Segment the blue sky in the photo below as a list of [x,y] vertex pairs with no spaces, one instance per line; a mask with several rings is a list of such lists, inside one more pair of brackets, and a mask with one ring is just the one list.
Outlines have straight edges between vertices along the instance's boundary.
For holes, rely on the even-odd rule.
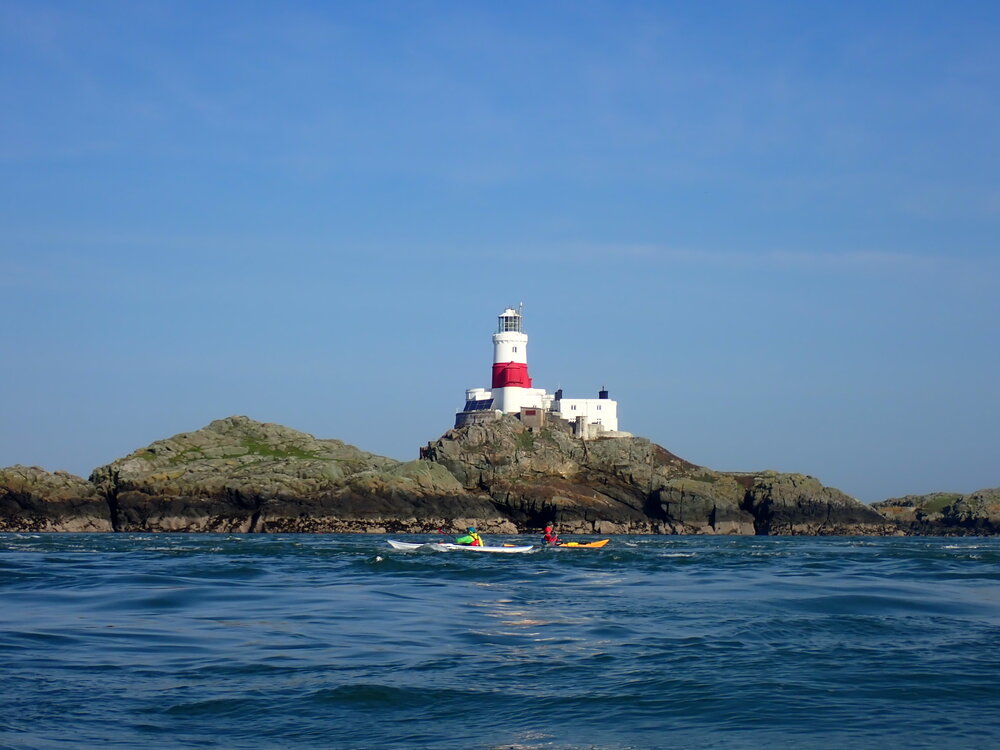
[[531,373],[537,386],[585,397],[606,384],[620,404],[621,426],[697,463],[721,470],[800,470],[868,502],[900,494],[1000,486],[1000,49],[1000,5],[995,3],[605,2],[0,2],[0,465],[25,463],[82,474],[150,442],[235,413],[275,422],[405,460],[448,428],[468,386],[488,386],[495,315],[505,306],[524,301]]

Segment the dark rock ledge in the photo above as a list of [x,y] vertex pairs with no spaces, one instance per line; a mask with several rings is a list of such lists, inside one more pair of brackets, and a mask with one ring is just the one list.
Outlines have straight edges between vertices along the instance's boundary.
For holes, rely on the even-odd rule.
[[111,516],[107,502],[99,494],[95,486],[83,478],[61,471],[51,473],[40,468],[16,465],[0,469],[0,531],[30,531],[103,532],[112,530]]

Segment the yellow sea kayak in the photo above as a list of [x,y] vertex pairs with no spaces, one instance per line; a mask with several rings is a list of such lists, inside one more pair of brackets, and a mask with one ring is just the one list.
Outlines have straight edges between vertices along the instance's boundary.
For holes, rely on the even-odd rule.
[[[574,548],[601,548],[610,542],[609,538],[592,542],[569,542],[561,543],[551,546]],[[503,546],[509,548],[517,546],[506,542]],[[542,545],[542,548],[544,548],[551,545]]]
[[561,543],[556,546],[560,547],[581,548],[600,548],[606,545],[611,540],[607,539],[597,541],[584,543],[582,542],[569,542]]

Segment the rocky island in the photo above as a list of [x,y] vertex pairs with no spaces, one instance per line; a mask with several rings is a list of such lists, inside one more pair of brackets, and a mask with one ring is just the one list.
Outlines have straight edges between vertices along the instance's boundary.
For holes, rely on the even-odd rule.
[[88,479],[21,465],[0,469],[0,531],[245,532],[432,532],[476,525],[488,533],[534,532],[551,522],[564,533],[886,535],[891,534],[996,534],[1000,528],[1000,489],[970,494],[899,498],[868,506],[806,475],[774,472],[721,472],[690,463],[644,438],[623,437],[583,440],[573,434],[572,425],[556,420],[534,429],[510,415],[451,430],[422,449],[420,460],[404,462],[372,454],[336,439],[319,439],[300,431],[239,416],[218,420],[201,429],[160,440],[94,470]]
[[888,499],[871,505],[907,534],[952,536],[973,535],[1000,535],[1000,488],[980,490],[969,494],[941,493]]

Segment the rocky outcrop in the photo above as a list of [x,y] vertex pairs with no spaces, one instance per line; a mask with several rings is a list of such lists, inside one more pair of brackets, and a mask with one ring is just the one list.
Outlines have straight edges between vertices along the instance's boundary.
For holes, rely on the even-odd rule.
[[643,438],[616,438],[582,441],[571,436],[569,425],[553,419],[544,429],[531,432],[515,416],[452,430],[421,451],[426,459],[442,465],[469,491],[486,492],[519,527],[536,529],[551,521],[567,532],[597,533],[750,534],[893,534],[896,528],[874,510],[839,491],[804,475],[764,472],[757,474],[723,473],[692,464]]
[[966,495],[955,493],[934,493],[926,495],[914,495],[888,499],[871,506],[895,522],[905,533],[921,535],[1000,535],[1000,488],[979,490]]
[[582,440],[573,436],[570,424],[554,418],[542,428],[530,430],[513,415],[449,431],[421,451],[422,460],[403,462],[369,453],[338,440],[325,440],[282,426],[236,416],[218,420],[204,428],[155,442],[92,472],[90,480],[22,465],[0,470],[0,531],[368,532],[406,532],[453,531],[473,524],[488,533],[534,532],[553,522],[563,533],[772,534],[1000,534],[1000,490],[984,490],[968,495],[942,494],[892,499],[869,507],[807,475],[772,472],[719,472],[687,462],[646,439],[629,437]]
[[775,472],[764,472],[753,477],[744,500],[744,506],[755,516],[757,533],[785,535],[809,534],[816,535],[881,535],[897,533],[895,527],[876,511],[836,489],[824,486],[815,478],[800,474],[783,474]]
[[200,430],[156,442],[93,472],[90,479],[110,504],[118,531],[288,532],[424,531],[446,526],[451,529],[475,519],[486,531],[514,531],[486,495],[467,492],[444,468],[423,462],[404,463],[366,452],[338,440],[325,440],[278,425],[261,423],[245,417],[232,417],[215,421]]
[[0,469],[0,531],[89,532],[112,531],[111,517],[108,506],[92,484],[82,478],[63,471],[49,472],[40,468],[17,465]]

